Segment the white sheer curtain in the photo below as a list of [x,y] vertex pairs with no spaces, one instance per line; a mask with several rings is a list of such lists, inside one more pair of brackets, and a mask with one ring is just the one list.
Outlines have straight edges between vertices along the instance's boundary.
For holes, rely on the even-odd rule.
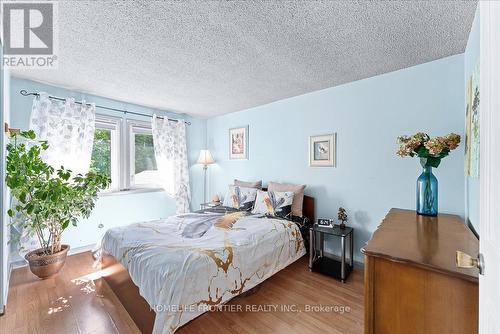
[[186,133],[186,128],[184,120],[179,120],[175,122],[159,118],[153,114],[152,123],[153,141],[155,154],[158,170],[162,179],[163,186],[168,193],[175,198],[176,203],[177,213],[182,213],[189,212],[190,206],[190,198],[189,175],[187,156]]
[[69,98],[64,101],[51,100],[46,93],[41,92],[39,97],[35,98],[33,102],[32,111],[30,119],[30,128],[34,130],[39,140],[48,140],[49,148],[43,153],[42,158],[48,163],[56,169],[62,166],[75,172],[84,174],[88,172],[90,166],[95,128],[95,105],[93,104],[76,104],[74,98]]
[[[50,148],[42,153],[42,159],[56,169],[62,166],[76,173],[86,174],[90,167],[95,127],[95,105],[78,104],[71,98],[64,101],[50,100],[47,93],[41,92],[39,96],[34,99],[30,119],[30,129],[34,130],[37,136],[37,140],[47,140]],[[23,256],[30,251],[40,247],[36,236],[28,234],[26,230],[22,230],[19,226],[24,217],[17,215],[12,220],[15,233],[19,234],[20,255]],[[11,198],[11,206],[15,205],[15,199]]]

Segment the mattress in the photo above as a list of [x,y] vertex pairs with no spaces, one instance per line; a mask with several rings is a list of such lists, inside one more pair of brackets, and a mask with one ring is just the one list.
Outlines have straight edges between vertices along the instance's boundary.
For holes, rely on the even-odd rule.
[[156,313],[153,333],[173,333],[181,326],[203,313],[223,304],[234,297],[254,287],[301,257],[305,254],[304,243],[298,226],[294,223],[286,220],[250,215],[237,219],[231,227],[217,227],[222,214],[218,213],[190,213],[170,217],[162,220],[138,223],[123,227],[113,228],[107,231],[102,241],[102,252],[116,258],[128,271],[132,280],[138,287],[141,295]]

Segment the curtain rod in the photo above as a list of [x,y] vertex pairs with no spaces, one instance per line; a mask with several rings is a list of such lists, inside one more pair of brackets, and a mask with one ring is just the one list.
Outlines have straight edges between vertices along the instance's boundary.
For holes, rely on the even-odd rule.
[[[119,112],[126,114],[130,114],[134,115],[150,117],[154,117],[151,115],[135,112],[103,106],[97,105],[94,106],[97,108]],[[39,97],[41,95],[38,93],[33,92],[29,93],[24,89],[20,91],[20,94],[24,96],[29,96],[31,95]],[[50,96],[49,94],[48,98],[55,100],[64,101],[66,101],[66,99],[58,97]],[[177,122],[180,120],[176,119],[173,119],[167,118],[170,121]],[[82,102],[78,101],[75,101],[76,104],[78,104],[82,105]],[[190,125],[191,125],[191,122],[185,121],[185,124]],[[157,116],[157,117],[161,119],[165,119],[165,117]]]

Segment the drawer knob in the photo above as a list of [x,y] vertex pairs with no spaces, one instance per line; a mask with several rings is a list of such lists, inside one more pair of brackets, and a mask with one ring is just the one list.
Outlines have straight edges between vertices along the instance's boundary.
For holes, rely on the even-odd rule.
[[468,254],[461,251],[456,251],[456,266],[460,268],[478,268],[480,274],[483,274],[484,269],[483,258],[482,254],[479,254],[477,258],[474,258]]

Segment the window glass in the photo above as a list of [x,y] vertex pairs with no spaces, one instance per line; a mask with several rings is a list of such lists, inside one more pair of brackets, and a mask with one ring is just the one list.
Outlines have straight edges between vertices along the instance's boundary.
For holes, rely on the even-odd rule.
[[154,153],[153,136],[148,134],[135,134],[135,169],[136,175],[144,171],[157,170],[156,161]]
[[91,164],[90,171],[102,173],[106,175],[111,178],[112,177],[111,170],[112,156],[111,149],[112,151],[111,142],[111,130],[105,129],[96,129],[94,136],[94,141],[91,159]]
[[163,185],[159,178],[159,174],[157,168],[157,162],[155,157],[152,131],[150,124],[143,122],[130,122],[130,188],[159,188]]
[[115,191],[121,189],[120,182],[120,152],[119,129],[120,124],[119,119],[109,117],[105,118],[99,117],[96,121],[96,126],[94,136],[94,140],[91,159],[90,171],[98,172],[108,176],[111,180],[111,184],[107,191]]
[[[153,136],[150,123],[145,121],[129,120],[125,122],[120,118],[104,115],[97,115],[90,169],[92,171],[102,173],[111,178],[112,182],[107,192],[120,191],[124,191],[129,189],[152,188],[163,188],[166,184],[165,180],[161,179],[157,166],[154,150]],[[128,131],[123,132],[125,127]]]

